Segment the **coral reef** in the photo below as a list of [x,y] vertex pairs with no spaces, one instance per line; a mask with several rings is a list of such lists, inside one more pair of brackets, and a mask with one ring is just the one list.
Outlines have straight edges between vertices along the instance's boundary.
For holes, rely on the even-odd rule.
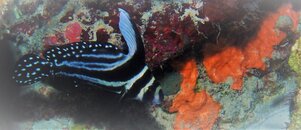
[[[205,89],[215,100],[221,104],[222,108],[219,115],[219,121],[215,125],[213,129],[271,129],[271,122],[276,122],[272,125],[275,129],[286,128],[288,123],[290,123],[290,115],[292,108],[294,92],[295,92],[297,88],[296,79],[286,63],[286,60],[283,65],[277,69],[275,69],[271,72],[264,75],[263,77],[249,76],[244,77],[243,86],[248,86],[238,92],[231,89],[230,88],[233,82],[229,81],[224,83],[219,84],[211,83],[209,77],[205,74],[206,70],[204,66],[200,66],[199,69],[200,74],[198,79],[197,86],[198,89]],[[279,65],[279,61],[273,64]],[[279,120],[279,116],[281,116],[281,120]]]
[[[145,43],[146,61],[152,69],[165,69],[165,65],[177,71],[161,74],[165,76],[160,80],[167,99],[168,112],[163,108],[154,108],[135,102],[119,101],[119,97],[115,95],[97,91],[88,85],[74,89],[74,83],[45,81],[46,84],[40,83],[22,88],[20,93],[13,96],[8,94],[7,99],[16,105],[10,105],[16,109],[17,121],[21,121],[20,128],[39,129],[46,126],[53,129],[162,129],[189,129],[254,129],[285,128],[289,122],[291,129],[300,129],[300,89],[293,105],[292,99],[301,83],[300,56],[301,37],[297,40],[288,59],[291,42],[295,40],[292,35],[301,30],[301,18],[297,12],[299,0],[223,0],[173,0],[138,0],[112,1],[63,0],[57,2],[42,0],[21,0],[17,1],[0,0],[0,40],[7,40],[0,43],[8,43],[13,53],[8,56],[17,58],[27,53],[38,53],[51,46],[66,44],[70,42],[85,41],[92,41],[109,42],[121,47],[125,42],[118,29],[118,8],[123,8],[129,12]],[[177,60],[178,55],[185,57],[188,55],[195,58],[188,60]],[[289,69],[288,64],[297,73],[298,77]],[[62,88],[68,91],[58,91],[52,87]],[[290,114],[294,109],[291,122]],[[12,102],[11,98],[17,100]],[[291,2],[296,4],[286,4]],[[293,110],[290,106],[295,106]]]
[[[60,4],[53,2],[49,2],[41,0],[27,2],[22,2],[17,5],[13,5],[15,14],[6,15],[12,20],[6,19],[2,22],[10,31],[11,35],[18,35],[22,40],[17,45],[20,56],[31,51],[36,52],[42,50],[46,47],[53,45],[83,40],[88,41],[92,41],[111,42],[117,45],[122,45],[124,41],[120,34],[118,27],[118,17],[117,8],[125,8],[131,15],[135,23],[139,25],[138,28],[145,41],[146,56],[146,60],[151,67],[155,67],[160,65],[165,61],[182,53],[185,47],[196,43],[205,38],[203,31],[207,31],[201,27],[209,21],[208,17],[202,15],[202,11],[203,1],[190,1],[184,2],[179,0],[174,2],[162,1],[147,1],[143,0],[123,1],[114,2],[110,1],[103,1],[99,2],[93,1],[83,1],[79,0],[72,2],[65,0]],[[46,44],[41,46],[40,42]]]
[[196,83],[198,75],[198,71],[196,62],[194,59],[186,61],[180,70],[183,80],[181,84],[181,90],[176,96],[173,101],[172,105],[169,110],[171,112],[178,112],[174,124],[174,129],[178,130],[185,129],[200,129],[207,130],[211,130],[218,117],[219,112],[222,107],[215,101],[213,99],[205,90],[199,92],[195,92]]
[[275,24],[279,17],[285,15],[290,16],[293,20],[293,27],[295,28],[298,23],[298,14],[291,9],[291,5],[287,4],[289,5],[284,5],[276,11],[266,16],[265,20],[261,23],[260,28],[255,36],[247,43],[246,47],[242,48],[242,49],[234,47],[226,47],[218,53],[213,55],[209,55],[205,53],[205,57],[203,62],[206,68],[208,75],[214,82],[218,83],[225,82],[228,78],[232,78],[233,83],[231,88],[237,90],[242,90],[243,78],[244,74],[251,68],[257,68],[262,70],[266,70],[265,62],[265,58],[271,58],[273,49],[273,47],[281,42],[286,36],[286,34],[275,30]]

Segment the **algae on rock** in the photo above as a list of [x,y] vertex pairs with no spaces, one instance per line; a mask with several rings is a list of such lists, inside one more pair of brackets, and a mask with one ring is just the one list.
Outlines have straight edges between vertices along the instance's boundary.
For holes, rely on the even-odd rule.
[[301,59],[300,61],[301,55],[301,36],[296,42],[294,46],[292,47],[292,51],[290,56],[289,59],[289,64],[293,71],[294,70],[297,74],[297,79],[299,90],[296,97],[295,98],[294,110],[292,114],[292,122],[289,127],[289,129],[293,129],[291,130],[297,129],[301,129],[301,121],[300,123],[301,117],[301,91],[300,87],[301,75],[301,68],[300,70],[301,64]]
[[292,47],[292,51],[290,56],[289,59],[289,64],[292,69],[299,75],[301,75],[301,67],[300,69],[301,63],[301,59],[300,61],[301,55],[301,36],[296,42],[294,46]]

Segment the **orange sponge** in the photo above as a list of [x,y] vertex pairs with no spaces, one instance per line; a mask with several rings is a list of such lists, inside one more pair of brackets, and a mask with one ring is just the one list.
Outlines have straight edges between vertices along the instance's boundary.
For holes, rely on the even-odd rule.
[[180,71],[183,78],[181,85],[181,90],[178,94],[173,101],[173,103],[169,110],[171,112],[178,112],[174,124],[174,128],[177,130],[190,129],[194,130],[195,129],[210,130],[213,126],[218,117],[219,112],[221,108],[220,104],[216,102],[203,90],[200,92],[196,93],[194,90],[196,86],[197,76],[198,78],[198,72],[197,65],[195,61],[196,60],[188,60],[182,67],[181,65]]
[[246,47],[243,49],[232,47],[227,47],[220,52],[214,55],[205,55],[203,63],[206,69],[208,75],[214,82],[219,83],[224,82],[228,78],[232,78],[233,82],[231,88],[237,90],[241,90],[243,82],[243,77],[247,70],[247,69],[254,68],[265,70],[266,67],[264,62],[264,58],[271,58],[273,49],[273,47],[282,41],[286,37],[285,33],[275,30],[275,25],[278,18],[283,15],[287,15],[293,19],[294,27],[298,26],[298,13],[293,10],[291,4],[281,6],[277,11],[266,16],[259,29],[258,33],[248,42]]

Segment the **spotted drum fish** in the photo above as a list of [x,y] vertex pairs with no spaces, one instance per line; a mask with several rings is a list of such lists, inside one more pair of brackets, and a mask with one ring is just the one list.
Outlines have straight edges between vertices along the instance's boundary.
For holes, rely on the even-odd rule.
[[131,20],[128,13],[124,10],[119,8],[120,15],[119,28],[126,42],[122,49],[120,49],[116,46],[110,43],[90,42],[80,42],[72,43],[60,46],[55,46],[44,52],[41,57],[34,54],[28,54],[22,57],[17,63],[13,78],[19,85],[29,85],[39,81],[50,76],[56,76],[69,77],[90,84],[101,87],[107,90],[123,95],[122,97],[127,98],[136,99],[142,101],[151,102],[155,104],[160,104],[163,99],[163,93],[159,84],[155,79],[145,62],[145,55],[143,43],[139,33],[135,25]]

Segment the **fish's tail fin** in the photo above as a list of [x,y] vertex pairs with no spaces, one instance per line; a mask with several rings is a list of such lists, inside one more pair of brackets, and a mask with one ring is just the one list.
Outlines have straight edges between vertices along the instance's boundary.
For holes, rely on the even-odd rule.
[[33,54],[27,54],[20,58],[16,64],[15,67],[14,73],[12,78],[14,79],[17,84],[22,85],[29,85],[39,81],[53,74],[52,67],[52,63],[48,62],[47,60],[43,59],[37,55]]

